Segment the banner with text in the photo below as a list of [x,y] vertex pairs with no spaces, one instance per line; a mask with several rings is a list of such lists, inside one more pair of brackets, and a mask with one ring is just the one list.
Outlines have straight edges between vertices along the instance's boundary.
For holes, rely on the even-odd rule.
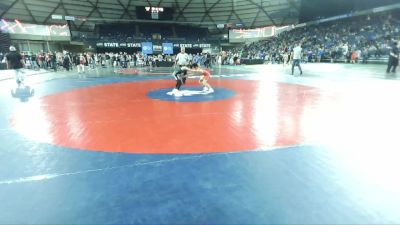
[[[194,44],[190,43],[160,43],[144,42],[140,43],[130,42],[99,42],[95,44],[99,48],[142,48],[143,53],[144,51],[149,52],[150,48],[153,52],[162,52],[165,54],[173,54],[173,49],[176,48],[212,48],[211,44],[205,43],[198,43]],[[147,54],[154,54],[152,53],[144,53]],[[143,49],[144,46],[146,50]]]

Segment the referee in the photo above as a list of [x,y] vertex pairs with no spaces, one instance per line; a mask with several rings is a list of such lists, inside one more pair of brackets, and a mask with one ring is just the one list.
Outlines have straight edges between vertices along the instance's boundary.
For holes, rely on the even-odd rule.
[[179,53],[178,54],[175,60],[175,65],[178,65],[180,67],[184,66],[188,66],[189,64],[189,57],[187,53],[185,53],[185,49],[183,48],[181,48],[181,52]]
[[[176,87],[175,89],[179,91],[179,89],[181,85],[186,83],[187,68],[186,68],[189,64],[189,55],[186,53],[184,48],[181,48],[181,52],[179,53],[178,54],[175,60],[175,65],[179,66],[179,69],[175,70],[174,73],[175,78],[177,81]],[[178,75],[179,77],[175,76]]]

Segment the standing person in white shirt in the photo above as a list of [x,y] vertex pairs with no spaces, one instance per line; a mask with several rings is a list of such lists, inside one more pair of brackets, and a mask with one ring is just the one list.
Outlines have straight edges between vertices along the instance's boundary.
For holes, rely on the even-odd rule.
[[302,50],[300,42],[293,50],[293,57],[292,70],[291,75],[295,74],[294,73],[294,67],[297,66],[298,66],[298,67],[300,71],[300,75],[302,75],[302,70],[300,64],[300,63],[302,56]]
[[178,65],[180,67],[189,65],[189,57],[187,53],[185,53],[185,49],[183,48],[181,48],[181,52],[177,54],[175,61],[175,65]]
[[[79,57],[79,64],[77,65],[78,73],[80,74],[81,72],[84,73],[85,73],[85,68],[86,60],[83,54],[81,53]],[[82,77],[79,75],[79,79],[80,78]]]

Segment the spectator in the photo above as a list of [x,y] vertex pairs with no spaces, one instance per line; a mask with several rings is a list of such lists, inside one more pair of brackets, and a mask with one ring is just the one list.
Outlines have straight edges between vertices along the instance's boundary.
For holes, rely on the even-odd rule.
[[390,72],[395,73],[396,71],[396,69],[399,63],[399,52],[400,42],[396,43],[394,43],[392,48],[390,52],[390,56],[389,58],[387,70],[386,72],[388,73]]
[[23,85],[24,81],[24,74],[21,70],[24,66],[24,62],[22,57],[20,53],[15,50],[17,49],[13,46],[10,46],[9,50],[11,51],[6,55],[5,59],[6,58],[7,69],[10,69],[15,71],[15,75],[16,81],[18,85],[19,86]]

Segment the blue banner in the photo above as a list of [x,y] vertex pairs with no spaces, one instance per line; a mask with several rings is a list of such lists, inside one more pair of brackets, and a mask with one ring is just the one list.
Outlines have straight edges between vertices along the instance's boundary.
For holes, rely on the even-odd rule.
[[153,54],[153,46],[152,42],[142,42],[142,53],[145,54]]
[[162,44],[163,48],[163,54],[173,54],[173,43],[164,43]]

